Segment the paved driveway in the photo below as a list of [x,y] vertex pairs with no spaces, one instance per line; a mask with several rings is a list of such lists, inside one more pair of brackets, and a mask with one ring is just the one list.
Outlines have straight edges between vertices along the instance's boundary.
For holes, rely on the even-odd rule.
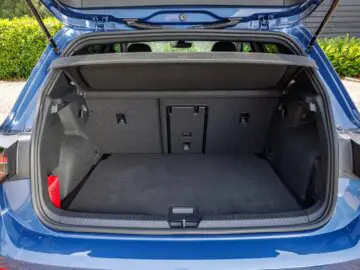
[[0,81],[0,122],[1,124],[11,109],[25,83],[23,82],[8,82]]
[[343,82],[350,95],[357,106],[360,111],[360,81],[355,82],[357,81],[344,80]]
[[[8,113],[10,111],[24,84],[24,82],[8,82],[0,81],[0,124],[4,120]],[[358,82],[347,80],[343,80],[344,84],[353,99],[357,105],[360,110],[360,82]]]

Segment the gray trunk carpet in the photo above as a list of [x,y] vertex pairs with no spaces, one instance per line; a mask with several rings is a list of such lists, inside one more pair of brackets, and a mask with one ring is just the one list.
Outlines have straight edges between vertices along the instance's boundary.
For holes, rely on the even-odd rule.
[[284,186],[267,161],[250,154],[195,154],[191,155],[175,154],[168,155],[156,154],[114,154],[99,163],[71,204],[68,210],[97,213],[132,214],[138,214],[168,216],[169,206],[197,206],[200,212],[205,215],[255,214],[278,213],[286,211],[295,211],[300,209],[299,205]]

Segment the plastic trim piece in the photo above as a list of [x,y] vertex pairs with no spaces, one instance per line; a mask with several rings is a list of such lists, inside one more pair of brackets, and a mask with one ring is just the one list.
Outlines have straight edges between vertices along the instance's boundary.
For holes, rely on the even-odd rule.
[[274,97],[274,98],[282,96],[278,90],[243,90],[239,91],[233,90],[211,91],[204,90],[204,91],[199,90],[193,91],[173,91],[169,92],[163,91],[87,91],[87,89],[83,89],[79,94],[87,99],[92,99],[105,98],[103,99],[119,98],[123,99],[129,98],[133,99],[134,98],[188,98],[192,97],[201,98],[205,98],[212,97],[210,98],[221,97],[245,97],[252,98],[250,97],[259,98]]
[[257,53],[222,52],[210,52],[206,53],[139,53],[133,54],[129,53],[115,54],[103,54],[85,55],[66,57],[62,57],[58,59],[51,64],[51,69],[58,69],[72,67],[89,66],[133,64],[131,65],[148,64],[220,64],[246,64],[269,65],[294,66],[315,68],[316,66],[315,62],[311,59],[304,56],[281,54]]

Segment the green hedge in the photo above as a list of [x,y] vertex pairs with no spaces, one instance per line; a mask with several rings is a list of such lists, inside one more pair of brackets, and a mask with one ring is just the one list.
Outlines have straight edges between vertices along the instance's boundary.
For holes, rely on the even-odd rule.
[[341,37],[322,39],[319,40],[319,45],[320,45],[340,76],[354,77],[358,77],[360,74],[360,38],[352,38],[348,36],[344,36],[346,37]]
[[[27,78],[47,45],[47,40],[37,23],[33,18],[27,17],[22,18],[6,19],[0,19],[0,80],[10,80]],[[343,76],[355,77],[360,76],[360,39],[347,37],[342,37],[327,39],[323,39],[319,40],[319,44],[323,49],[339,74]],[[52,34],[56,33],[62,26],[56,19],[50,18],[46,18],[45,23]]]
[[[16,79],[27,78],[47,45],[47,40],[36,21],[29,17],[21,17],[23,18],[5,19],[0,19],[0,80],[12,80]],[[52,34],[56,33],[62,26],[55,18],[49,18],[44,20],[48,28]]]

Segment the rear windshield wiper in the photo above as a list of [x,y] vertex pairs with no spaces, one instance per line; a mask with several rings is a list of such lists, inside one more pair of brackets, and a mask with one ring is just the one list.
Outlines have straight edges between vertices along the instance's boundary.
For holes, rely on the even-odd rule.
[[[241,22],[243,20],[240,18],[228,18],[221,21],[215,22],[213,23],[209,23],[201,25],[191,26],[190,29],[221,29],[229,27],[234,26]],[[133,27],[140,29],[147,30],[151,30],[168,29],[168,28],[162,25],[155,24],[144,22],[140,20],[136,19],[124,19],[124,21],[128,26]]]

